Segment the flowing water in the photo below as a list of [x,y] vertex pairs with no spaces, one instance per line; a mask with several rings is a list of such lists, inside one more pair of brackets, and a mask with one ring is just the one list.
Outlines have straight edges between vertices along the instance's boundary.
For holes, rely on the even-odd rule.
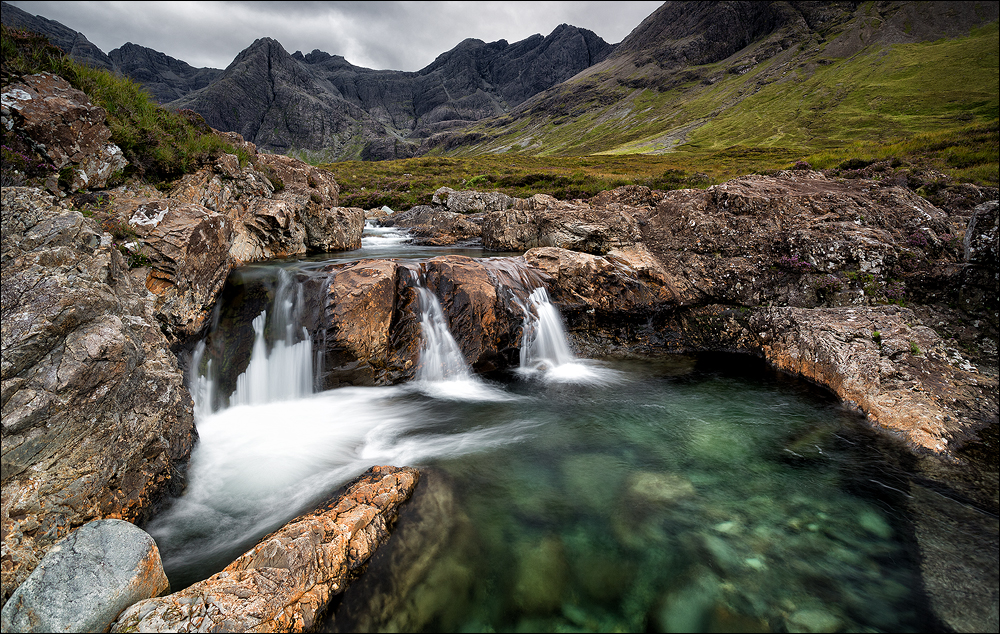
[[150,524],[174,590],[218,571],[259,539],[375,464],[416,465],[425,473],[415,499],[404,508],[396,534],[374,557],[367,574],[347,590],[330,630],[453,631],[924,631],[931,624],[906,504],[905,477],[885,456],[886,449],[854,415],[824,393],[740,357],[703,355],[608,361],[578,359],[571,353],[557,310],[541,287],[527,294],[520,370],[481,378],[469,372],[433,294],[419,286],[423,346],[417,381],[401,386],[312,391],[313,354],[295,323],[298,290],[279,282],[273,305],[255,320],[251,363],[226,405],[220,405],[210,368],[192,379],[200,438],[191,458],[188,491]]

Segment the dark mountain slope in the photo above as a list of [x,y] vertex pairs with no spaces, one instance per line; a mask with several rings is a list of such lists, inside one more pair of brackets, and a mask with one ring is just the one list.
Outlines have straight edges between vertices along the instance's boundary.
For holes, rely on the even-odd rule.
[[110,51],[108,55],[118,71],[143,85],[161,104],[178,99],[205,86],[222,74],[222,70],[210,68],[197,68],[153,49],[138,45],[129,42],[117,49]]
[[[277,151],[301,150],[330,159],[359,158],[376,159],[412,156],[421,138],[507,112],[531,96],[574,75],[606,57],[614,48],[590,31],[562,24],[548,36],[537,35],[511,45],[504,40],[488,43],[469,38],[417,72],[372,70],[352,65],[343,58],[318,51],[289,55],[275,42],[265,47],[259,41],[242,53],[225,72],[207,87],[170,103],[172,107],[194,109],[216,128],[238,131],[262,147]],[[281,116],[265,126],[269,112],[280,112]]]
[[356,105],[347,100],[328,82],[320,82],[310,68],[287,53],[279,43],[269,38],[262,38],[244,50],[216,80],[206,87],[170,104],[173,108],[190,108],[202,114],[211,126],[221,130],[238,132],[258,145],[275,151],[284,152],[298,148],[324,148],[330,156],[360,153],[360,140],[381,139],[390,134],[385,127]]
[[963,103],[976,110],[962,116],[986,117],[996,101],[996,37],[979,29],[971,46],[942,39],[964,36],[997,20],[997,3],[975,2],[830,2],[667,2],[640,24],[608,57],[571,79],[529,99],[506,116],[488,120],[459,133],[439,134],[425,143],[423,151],[474,153],[516,150],[539,154],[587,154],[599,152],[664,152],[685,141],[721,148],[739,143],[770,146],[796,145],[824,138],[835,144],[872,134],[903,134],[930,124]]
[[50,20],[40,16],[35,16],[3,1],[2,6],[2,23],[8,27],[26,29],[48,37],[51,43],[57,46],[76,60],[94,67],[110,70],[115,70],[113,61],[102,51],[82,34],[67,27],[58,22]]

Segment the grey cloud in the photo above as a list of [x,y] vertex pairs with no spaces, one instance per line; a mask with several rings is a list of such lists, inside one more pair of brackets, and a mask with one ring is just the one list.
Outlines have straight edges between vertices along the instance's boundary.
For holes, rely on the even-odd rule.
[[546,35],[562,22],[589,29],[613,44],[621,40],[658,6],[660,2],[70,2],[16,1],[11,3],[30,13],[55,20],[86,35],[95,44],[107,53],[129,41],[161,51],[197,67],[225,68],[238,53],[260,37],[270,37],[280,42],[288,52],[320,50],[344,57],[353,64],[378,69],[419,70],[469,36],[489,42],[504,39],[513,43],[537,33]]

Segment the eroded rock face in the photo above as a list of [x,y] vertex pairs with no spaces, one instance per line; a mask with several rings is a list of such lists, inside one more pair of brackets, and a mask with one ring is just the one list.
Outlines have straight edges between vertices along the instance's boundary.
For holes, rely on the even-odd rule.
[[637,211],[617,203],[595,208],[582,201],[559,201],[550,196],[538,194],[527,199],[517,199],[509,209],[487,213],[484,219],[482,230],[483,245],[488,249],[498,251],[523,251],[538,247],[555,247],[601,255],[615,248],[621,248],[635,244],[640,238],[639,226],[632,214]]
[[33,188],[3,188],[2,225],[2,501],[0,516],[3,531],[2,588],[4,602],[32,570],[49,547],[75,527],[99,517],[141,521],[164,492],[179,492],[183,484],[182,470],[196,437],[191,399],[172,353],[145,299],[146,290],[133,284],[122,257],[90,219],[54,205],[54,199]]
[[74,191],[86,188],[104,188],[113,174],[124,169],[128,163],[119,147],[110,142],[111,132],[105,123],[106,114],[103,109],[92,104],[84,93],[74,88],[65,80],[48,72],[24,77],[24,83],[16,83],[4,87],[2,100],[5,119],[29,139],[33,146],[53,167],[53,173],[44,183],[48,190],[56,194],[64,188]]
[[151,536],[131,523],[119,520],[96,520],[81,527],[53,546],[28,578],[13,594],[3,610],[2,619],[4,632],[105,632],[124,609],[139,601],[157,596],[168,591],[169,583],[163,570],[157,545]]
[[155,309],[175,339],[192,336],[202,329],[233,265],[228,246],[232,239],[232,220],[226,216],[213,212],[196,203],[182,203],[169,199],[161,199],[138,205],[129,217],[129,224],[143,244],[142,253],[151,260],[145,282],[146,288],[156,296]]
[[126,610],[112,627],[113,632],[138,631],[175,631],[191,628],[268,632],[303,632],[313,629],[334,595],[340,593],[378,547],[387,539],[400,505],[408,499],[418,482],[418,472],[413,468],[373,467],[331,505],[296,519],[267,537],[219,573],[182,591],[163,597],[139,602]]
[[938,454],[947,454],[949,441],[963,441],[971,431],[996,420],[998,409],[997,379],[979,373],[960,351],[947,344],[930,328],[921,324],[912,311],[892,306],[862,309],[840,308],[806,310],[795,308],[766,309],[755,313],[749,320],[750,328],[760,336],[759,346],[764,356],[776,367],[802,376],[833,389],[841,399],[864,412],[873,425],[905,438],[910,443]]

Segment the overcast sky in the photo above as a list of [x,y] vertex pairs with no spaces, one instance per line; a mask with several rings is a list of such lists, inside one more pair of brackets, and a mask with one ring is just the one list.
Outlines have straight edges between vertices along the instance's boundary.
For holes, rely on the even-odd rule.
[[417,71],[469,36],[489,42],[504,39],[512,44],[536,33],[547,35],[562,22],[591,30],[610,43],[618,43],[662,2],[516,2],[165,2],[11,1],[13,5],[29,13],[54,20],[83,34],[106,53],[129,42],[152,48],[197,67],[226,68],[239,52],[262,36],[278,40],[288,52],[320,50],[345,57],[351,64],[376,69]]

